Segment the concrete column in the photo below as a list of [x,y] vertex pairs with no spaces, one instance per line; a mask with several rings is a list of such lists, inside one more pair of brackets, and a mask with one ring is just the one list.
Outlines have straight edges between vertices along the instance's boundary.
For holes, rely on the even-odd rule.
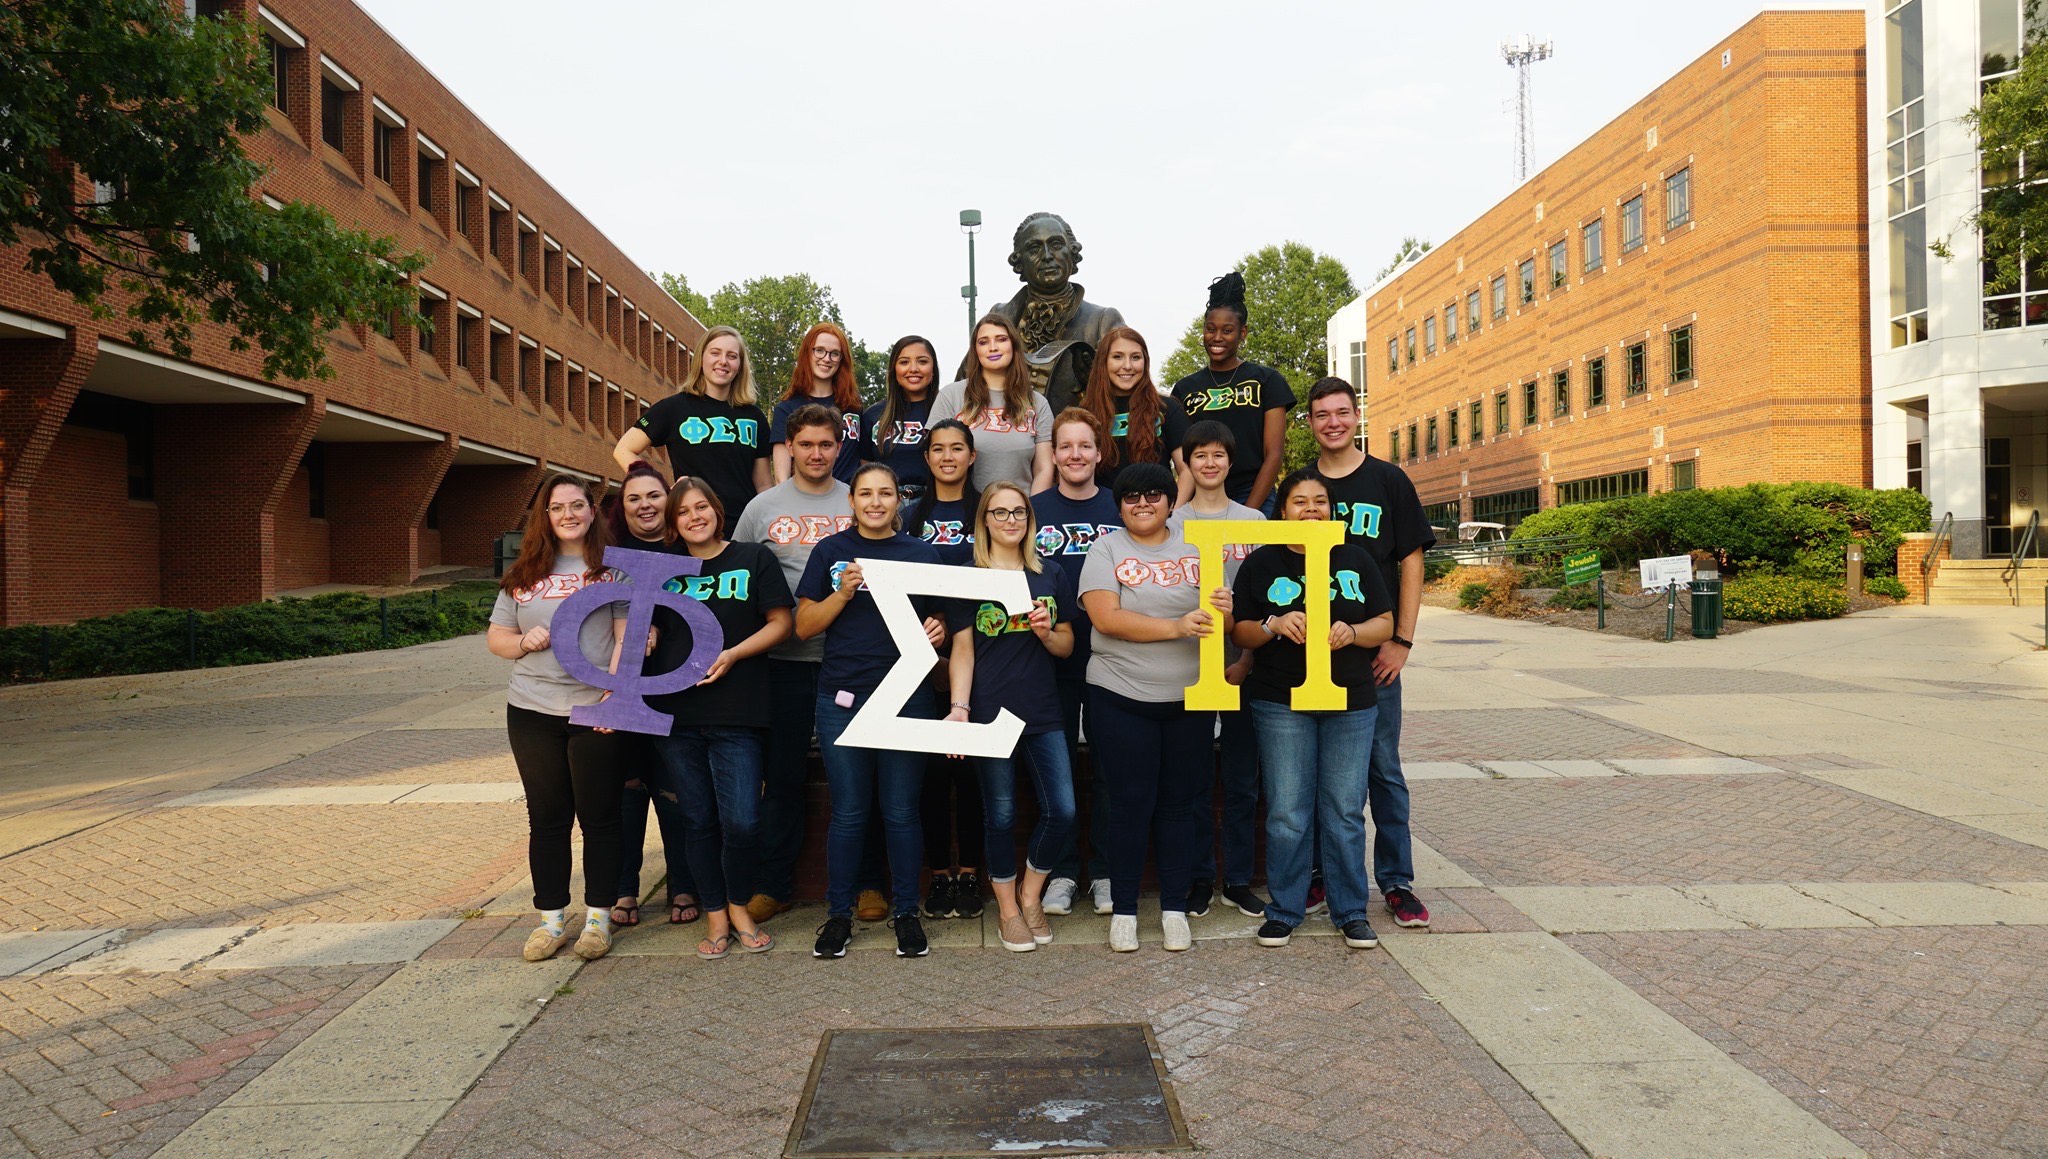
[[206,609],[257,602],[276,592],[276,519],[279,503],[321,421],[325,404],[316,400],[303,405],[224,404],[220,405],[170,405],[159,408],[156,447],[163,599],[168,606]]
[[500,534],[522,527],[528,505],[546,473],[540,465],[481,466],[477,465],[451,465],[439,488],[439,513],[443,563],[480,567],[492,565],[494,542]]
[[340,583],[407,584],[419,574],[419,533],[426,511],[458,450],[452,435],[441,443],[326,443],[327,518],[330,530],[330,581]]
[[1929,398],[1928,435],[1923,451],[1926,486],[1937,526],[1945,511],[1954,513],[1953,557],[1959,559],[1983,559],[1985,518],[1983,487],[1984,449],[1984,417],[1979,395],[1970,376],[1956,375],[1943,379]]
[[28,622],[32,615],[29,568],[30,524],[27,513],[36,480],[63,423],[97,359],[97,335],[74,328],[67,337],[0,340],[0,625]]

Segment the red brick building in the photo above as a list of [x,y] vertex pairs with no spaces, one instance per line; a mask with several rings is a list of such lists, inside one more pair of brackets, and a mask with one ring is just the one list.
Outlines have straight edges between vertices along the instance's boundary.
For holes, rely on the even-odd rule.
[[1820,480],[1870,485],[1864,16],[1855,10],[1761,13],[1446,242],[1371,292],[1367,302],[1370,449],[1406,468],[1439,527],[1470,519],[1513,523],[1536,509],[1637,493],[1762,481]]
[[617,476],[609,448],[647,406],[671,393],[704,329],[360,9],[335,0],[226,0],[217,6],[256,22],[271,43],[276,84],[269,126],[245,144],[270,171],[252,196],[320,204],[346,224],[393,236],[432,259],[416,281],[431,335],[404,327],[337,332],[328,350],[335,377],[315,382],[264,381],[258,354],[230,352],[227,332],[200,330],[189,362],[140,351],[123,341],[121,319],[101,322],[25,270],[21,250],[0,251],[0,624],[55,622],[142,606],[216,608],[311,584],[406,582],[436,564],[488,565],[495,536],[516,526],[540,479],[550,470]]

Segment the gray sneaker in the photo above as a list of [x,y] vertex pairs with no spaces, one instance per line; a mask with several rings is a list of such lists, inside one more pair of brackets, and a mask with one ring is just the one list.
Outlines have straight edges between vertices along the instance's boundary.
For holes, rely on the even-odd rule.
[[1091,883],[1090,887],[1095,911],[1098,915],[1106,915],[1111,913],[1113,909],[1111,882],[1107,879],[1097,879]]
[[1043,896],[1042,907],[1046,914],[1063,916],[1070,914],[1078,889],[1078,884],[1074,879],[1066,877],[1056,877],[1049,882]]

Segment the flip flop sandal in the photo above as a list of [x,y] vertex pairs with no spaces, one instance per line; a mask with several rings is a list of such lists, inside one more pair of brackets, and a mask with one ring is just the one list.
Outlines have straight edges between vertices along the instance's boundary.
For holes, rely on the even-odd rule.
[[773,936],[762,930],[757,930],[751,936],[745,932],[740,932],[737,936],[741,948],[748,953],[761,953],[769,950],[776,944]]
[[683,925],[692,923],[702,918],[702,910],[696,898],[692,895],[684,894],[670,898],[670,907],[669,924]]
[[614,927],[628,927],[637,926],[640,922],[639,912],[641,907],[636,899],[631,901],[615,904],[610,910],[610,920]]
[[734,940],[734,934],[728,933],[705,939],[699,943],[696,953],[699,958],[707,961],[724,959],[728,956],[731,945]]

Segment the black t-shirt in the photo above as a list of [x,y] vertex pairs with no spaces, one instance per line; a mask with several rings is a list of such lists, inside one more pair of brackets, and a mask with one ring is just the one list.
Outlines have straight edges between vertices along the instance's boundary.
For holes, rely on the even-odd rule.
[[[718,621],[722,632],[721,649],[735,646],[762,629],[772,608],[791,608],[794,603],[776,557],[762,544],[732,541],[716,556],[702,561],[699,575],[672,577],[663,587],[702,602]],[[715,682],[648,699],[650,706],[676,716],[676,727],[770,727],[770,685],[764,655],[739,661]],[[672,672],[688,659],[694,642],[686,622],[676,613],[657,607],[658,640],[645,670],[651,673]],[[684,554],[688,549],[678,542],[675,553]]]
[[[825,645],[818,681],[819,693],[831,696],[842,690],[861,696],[872,692],[898,658],[898,650],[865,583],[822,636]],[[885,540],[867,539],[857,526],[824,538],[813,550],[795,593],[801,599],[820,601],[832,598],[839,576],[854,559],[865,558],[939,564],[935,548],[901,532]],[[911,596],[911,601],[920,618],[943,614],[942,600],[929,596]]]
[[[971,630],[974,646],[974,675],[970,699],[970,720],[975,723],[991,723],[1002,708],[1022,719],[1026,736],[1063,728],[1062,708],[1054,680],[1054,657],[1047,651],[1023,615],[1013,616],[998,602],[955,601],[948,621],[953,630]],[[1074,585],[1061,577],[1059,564],[1044,560],[1042,573],[1023,573],[1034,602],[1048,606],[1058,624],[1072,621],[1074,604],[1061,593]]]
[[1415,551],[1433,546],[1435,537],[1413,484],[1400,467],[1368,454],[1360,466],[1345,476],[1323,476],[1330,495],[1335,518],[1346,525],[1346,541],[1365,549],[1377,564],[1390,599],[1398,602],[1400,590],[1400,561]]
[[1225,481],[1225,494],[1241,503],[1248,503],[1250,491],[1264,461],[1264,415],[1271,410],[1290,410],[1298,401],[1286,379],[1276,370],[1247,360],[1230,373],[1217,373],[1205,367],[1176,382],[1171,393],[1175,405],[1169,408],[1168,439],[1172,447],[1178,448],[1189,424],[1209,420],[1220,421],[1231,430],[1236,442],[1231,469]]
[[[835,478],[850,485],[861,461],[862,432],[865,426],[861,411],[842,412],[841,446],[832,473]],[[785,399],[775,404],[772,412],[768,442],[770,446],[787,442],[787,421],[797,410],[808,405],[834,406],[830,398],[803,397]]]
[[895,471],[901,484],[902,500],[906,508],[930,485],[930,473],[924,457],[925,429],[934,398],[929,392],[923,400],[908,401],[889,432],[886,451],[877,444],[875,436],[886,403],[877,403],[862,412],[858,457],[864,461],[885,463]]
[[770,453],[762,431],[766,424],[759,406],[735,407],[704,394],[678,393],[654,404],[636,424],[653,442],[665,447],[673,474],[703,477],[711,486],[726,509],[725,534],[730,535],[742,511],[755,494],[754,463]]
[[1091,648],[1091,625],[1079,601],[1077,587],[1082,564],[1098,538],[1122,527],[1119,505],[1107,487],[1100,488],[1087,500],[1069,500],[1056,486],[1032,497],[1031,503],[1038,525],[1034,532],[1034,545],[1041,558],[1049,564],[1057,562],[1064,586],[1058,595],[1062,604],[1072,611],[1076,646],[1069,657],[1055,661],[1055,669],[1063,679],[1084,680]]
[[[1257,623],[1272,615],[1304,610],[1305,555],[1281,544],[1258,547],[1242,564],[1233,587],[1234,615],[1241,622]],[[1332,550],[1330,605],[1332,622],[1360,623],[1392,610],[1391,601],[1370,554],[1347,542]],[[1252,651],[1253,665],[1243,687],[1253,699],[1286,704],[1291,702],[1291,691],[1305,680],[1305,646],[1279,636]],[[1332,681],[1347,690],[1349,709],[1375,707],[1377,701],[1372,666],[1375,650],[1347,646],[1331,654]],[[1309,642],[1327,649],[1327,640]]]
[[940,563],[958,566],[973,566],[973,507],[965,497],[959,500],[933,500],[915,534],[922,540],[937,549]]

